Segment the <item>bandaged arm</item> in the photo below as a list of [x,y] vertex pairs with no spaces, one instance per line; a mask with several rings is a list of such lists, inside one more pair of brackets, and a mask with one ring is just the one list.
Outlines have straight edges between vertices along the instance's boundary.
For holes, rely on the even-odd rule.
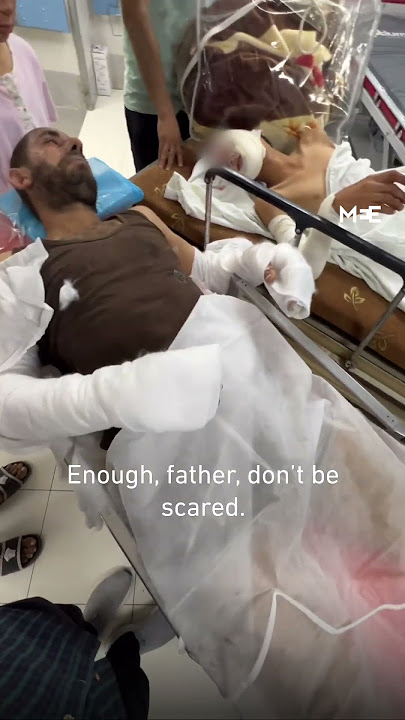
[[115,427],[138,431],[150,430],[155,432],[196,430],[202,427],[215,415],[218,406],[221,383],[221,365],[219,348],[214,345],[153,354],[118,366],[104,367],[89,375],[74,374],[56,378],[41,378],[36,346],[31,348],[13,368],[0,374],[0,437],[40,444],[62,438],[79,436]]
[[[323,271],[328,260],[332,243],[332,239],[315,229],[311,229],[308,235],[303,237],[300,244],[299,249],[311,268],[315,280],[319,277]],[[268,228],[274,239],[278,244],[285,243],[293,243],[295,237],[296,225],[294,220],[286,214],[279,214],[270,221]],[[335,195],[330,195],[321,205],[318,212],[319,216],[336,223],[340,220],[339,219],[332,207]]]

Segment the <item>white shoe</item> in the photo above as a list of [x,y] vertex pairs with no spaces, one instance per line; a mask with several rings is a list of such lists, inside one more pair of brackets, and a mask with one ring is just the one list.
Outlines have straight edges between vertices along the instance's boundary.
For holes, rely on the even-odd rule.
[[120,568],[112,573],[99,584],[92,593],[84,610],[84,619],[88,622],[96,629],[99,636],[101,636],[114,619],[120,607],[124,601],[133,584],[134,579],[132,571],[127,568]]
[[171,626],[159,608],[151,606],[151,609],[145,617],[137,622],[120,626],[116,628],[109,640],[109,646],[125,634],[132,631],[139,643],[141,655],[152,651],[164,646],[168,643],[175,637],[175,633]]

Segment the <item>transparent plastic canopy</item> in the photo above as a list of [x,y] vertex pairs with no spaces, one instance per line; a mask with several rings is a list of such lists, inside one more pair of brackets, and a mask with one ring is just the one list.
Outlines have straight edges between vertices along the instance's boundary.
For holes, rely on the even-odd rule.
[[204,138],[212,129],[225,128],[261,129],[263,134],[274,147],[285,152],[292,151],[299,131],[306,125],[316,122],[326,129],[333,141],[341,141],[347,134],[348,125],[359,97],[369,54],[381,13],[381,0],[250,0],[196,0],[197,10],[196,19],[187,26],[177,50],[176,68],[184,105],[190,116],[190,125],[193,137]]

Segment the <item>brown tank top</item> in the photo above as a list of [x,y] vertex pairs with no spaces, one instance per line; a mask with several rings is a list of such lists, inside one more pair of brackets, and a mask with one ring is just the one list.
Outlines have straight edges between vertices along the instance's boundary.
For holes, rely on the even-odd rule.
[[[45,288],[46,303],[54,309],[53,317],[45,335],[38,345],[42,362],[57,367],[63,374],[74,372],[88,374],[101,367],[136,359],[144,354],[168,349],[199,299],[201,292],[189,277],[182,273],[177,256],[168,244],[160,230],[141,214],[131,211],[120,215],[105,223],[87,236],[63,241],[43,241],[49,256],[41,270]],[[61,288],[66,280],[72,282],[79,298],[70,303],[66,309],[60,309],[59,298]]]

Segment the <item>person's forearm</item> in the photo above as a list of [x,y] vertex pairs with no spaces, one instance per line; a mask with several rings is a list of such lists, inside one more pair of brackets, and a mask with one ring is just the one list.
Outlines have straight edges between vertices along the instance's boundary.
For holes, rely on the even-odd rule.
[[267,229],[275,217],[286,214],[281,210],[261,199],[257,198],[255,202],[255,209],[256,213],[263,224]]
[[[221,380],[221,366],[219,350],[215,345],[147,355],[140,359],[117,366],[100,368],[91,375],[72,374],[57,378],[38,378],[39,365],[31,351],[11,370],[0,374],[0,437],[37,444],[63,438],[79,436],[116,427],[141,432],[149,430],[156,432],[197,430],[203,427],[215,414],[218,405]],[[196,376],[200,380],[195,387]]]
[[150,18],[148,8],[149,0],[122,0],[122,10],[124,23],[135,55],[137,59],[140,71],[150,98],[156,108],[157,113],[161,119],[174,112],[172,102],[166,86],[165,74],[158,43]]
[[[301,241],[299,248],[304,258],[311,268],[315,281],[320,276],[324,269],[329,257],[331,246],[331,239],[318,231],[311,229],[308,236],[304,236]],[[292,218],[283,212],[279,211],[263,201],[263,205],[260,209],[260,216],[263,222],[269,219],[267,226],[275,241],[279,244],[286,243],[293,244],[295,238],[296,224]],[[318,214],[336,222],[335,214],[332,208],[333,198],[327,198],[322,204]]]
[[[329,258],[332,243],[332,239],[319,231],[312,228],[307,236],[304,236],[300,244],[300,250],[308,263],[311,267],[315,280],[319,278],[323,271]],[[318,212],[319,216],[336,223],[340,220],[334,211],[333,206],[335,196],[333,195],[325,199],[321,205]]]

